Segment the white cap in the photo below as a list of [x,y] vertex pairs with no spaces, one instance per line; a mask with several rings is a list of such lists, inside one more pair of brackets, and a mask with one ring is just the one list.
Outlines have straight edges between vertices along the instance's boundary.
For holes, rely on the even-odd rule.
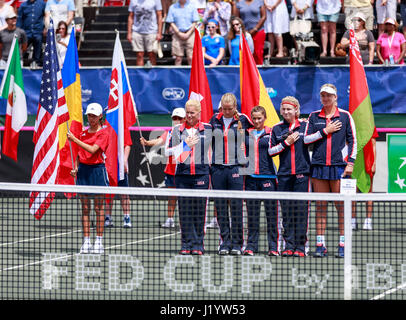
[[320,90],[320,93],[325,92],[331,94],[337,95],[337,93],[335,89],[329,86],[323,85]]
[[391,18],[387,18],[384,22],[384,24],[391,24],[396,26],[396,24],[395,20]]
[[103,112],[102,106],[98,103],[90,103],[87,107],[85,115],[86,114],[92,114],[98,116],[100,116]]
[[5,19],[9,19],[12,18],[17,17],[17,16],[14,11],[13,9],[12,11],[11,11],[6,15]]
[[365,23],[366,21],[365,15],[361,12],[358,12],[352,17],[354,18],[358,18],[364,21]]
[[186,117],[186,113],[184,108],[175,108],[172,113],[171,117],[178,116],[176,117],[184,118]]

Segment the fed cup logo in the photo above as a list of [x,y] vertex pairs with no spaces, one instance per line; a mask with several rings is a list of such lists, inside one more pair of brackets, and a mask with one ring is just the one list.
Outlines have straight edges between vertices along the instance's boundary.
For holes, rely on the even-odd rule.
[[185,91],[181,88],[175,87],[171,87],[173,88],[166,88],[162,91],[162,95],[165,100],[182,100],[185,96]]

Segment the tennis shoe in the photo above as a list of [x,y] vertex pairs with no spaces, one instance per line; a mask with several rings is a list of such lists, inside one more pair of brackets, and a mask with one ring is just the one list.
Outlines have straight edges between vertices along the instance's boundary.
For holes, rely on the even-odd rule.
[[130,216],[124,216],[123,223],[123,227],[126,228],[131,228],[132,226],[132,225],[131,221]]
[[203,255],[203,251],[199,250],[192,250],[191,254],[194,255]]
[[314,253],[314,257],[323,257],[327,256],[327,251],[326,247],[322,245],[318,245],[317,247],[316,245],[316,252]]
[[293,254],[294,257],[304,257],[306,256],[304,252],[296,250]]
[[113,221],[110,215],[106,215],[105,218],[105,222],[104,226],[107,227],[112,227],[114,226]]
[[92,249],[92,253],[95,254],[103,254],[104,252],[104,248],[101,240],[96,239],[95,243]]
[[189,251],[191,250],[183,249],[179,251],[179,254],[182,255],[188,255],[192,252]]
[[220,249],[218,252],[219,255],[228,255],[229,254],[229,250],[227,249]]
[[160,226],[163,228],[174,228],[175,226],[173,218],[167,218],[167,220]]
[[288,257],[293,256],[294,252],[291,250],[285,250],[282,252],[282,256],[284,257]]
[[364,230],[368,230],[368,231],[372,230],[372,219],[370,218],[366,218],[364,222],[363,229]]
[[271,250],[268,252],[268,256],[279,256],[280,255],[278,251],[272,250]]
[[88,254],[92,252],[92,245],[90,241],[91,240],[85,240],[80,250],[80,254]]
[[243,255],[248,256],[254,256],[254,254],[253,250],[244,250]]
[[344,258],[344,246],[339,246],[338,249],[336,257],[339,258]]
[[231,255],[241,255],[241,250],[239,249],[232,249],[230,252]]

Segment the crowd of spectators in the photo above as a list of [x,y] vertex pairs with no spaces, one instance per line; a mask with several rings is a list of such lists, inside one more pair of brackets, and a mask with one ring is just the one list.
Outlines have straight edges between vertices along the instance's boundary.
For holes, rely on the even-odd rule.
[[[293,52],[298,50],[296,39],[298,35],[292,34],[292,22],[300,20],[308,21],[312,27],[313,40],[320,46],[320,57],[348,56],[349,36],[348,29],[353,25],[365,64],[403,64],[403,59],[406,53],[406,27],[402,21],[406,21],[406,0],[206,0],[127,0],[129,11],[128,20],[127,37],[137,58],[136,65],[141,66],[147,61],[152,65],[156,65],[160,42],[169,36],[171,43],[171,54],[175,65],[191,64],[195,27],[200,28],[206,66],[239,65],[239,57],[238,53],[240,34],[244,33],[257,64],[261,65],[273,58],[291,57]],[[16,34],[19,40],[22,58],[26,49],[32,46],[31,67],[42,66],[42,49],[51,14],[57,32],[58,52],[62,63],[74,16],[83,13],[82,6],[95,5],[96,1],[68,0],[15,0],[14,7],[0,0],[0,64],[4,65],[11,42],[10,34]]]

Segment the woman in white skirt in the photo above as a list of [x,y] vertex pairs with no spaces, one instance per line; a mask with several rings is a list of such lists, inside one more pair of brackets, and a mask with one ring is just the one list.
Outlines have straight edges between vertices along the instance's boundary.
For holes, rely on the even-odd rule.
[[398,4],[399,0],[376,0],[376,15],[378,27],[378,36],[382,33],[384,32],[385,27],[384,22],[387,18],[391,18],[395,20],[396,20],[397,2]]
[[267,34],[268,40],[270,43],[270,55],[265,57],[269,59],[272,55],[275,48],[275,44],[276,42],[277,52],[276,57],[283,57],[283,41],[282,34],[288,32],[289,32],[289,15],[286,4],[284,0],[263,0],[266,8],[266,20],[264,26],[265,31]]

